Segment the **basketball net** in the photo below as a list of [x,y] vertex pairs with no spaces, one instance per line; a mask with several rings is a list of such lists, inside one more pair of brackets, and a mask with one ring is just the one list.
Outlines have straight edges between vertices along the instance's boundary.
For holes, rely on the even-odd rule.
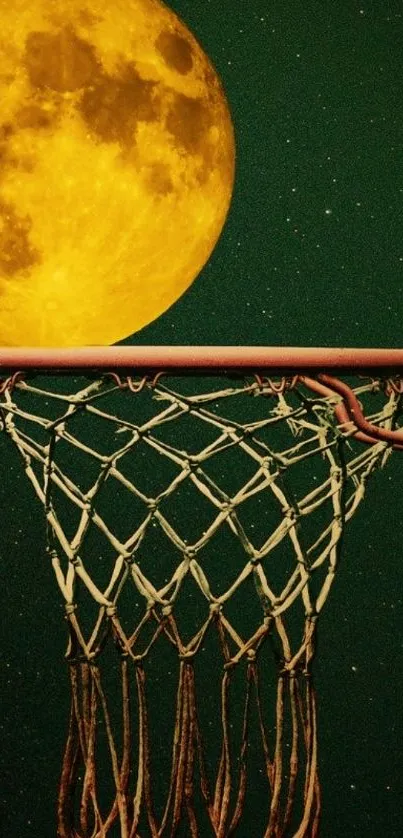
[[[315,695],[311,677],[318,622],[337,572],[343,531],[364,497],[368,480],[403,443],[401,431],[402,379],[356,378],[347,383],[326,375],[273,378],[250,374],[173,374],[132,377],[117,373],[35,374],[29,371],[3,379],[0,403],[1,427],[10,444],[15,446],[46,518],[47,550],[65,610],[68,632],[67,658],[71,685],[71,710],[58,799],[58,838],[107,836],[118,824],[122,838],[180,834],[225,837],[244,827],[257,787],[260,795],[254,836],[317,836],[320,812]],[[176,693],[170,713],[155,714],[156,689],[165,708],[167,693]]]

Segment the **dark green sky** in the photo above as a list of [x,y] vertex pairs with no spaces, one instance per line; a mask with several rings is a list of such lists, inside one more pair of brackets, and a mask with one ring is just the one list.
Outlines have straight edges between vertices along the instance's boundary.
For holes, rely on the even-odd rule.
[[232,208],[223,236],[207,267],[189,291],[169,312],[126,343],[233,343],[400,346],[403,309],[403,247],[402,224],[403,172],[403,6],[400,0],[346,0],[342,2],[301,0],[173,0],[168,4],[184,18],[209,55],[222,78],[233,116],[237,143],[237,179]]
[[[317,0],[170,0],[168,4],[182,16],[208,53],[223,80],[234,119],[237,145],[236,189],[227,225],[211,260],[190,290],[166,314],[124,343],[186,343],[401,346],[403,306],[403,0]],[[320,648],[315,670],[319,702],[321,776],[323,784],[323,838],[396,838],[403,833],[403,790],[401,766],[403,723],[401,694],[403,673],[401,556],[402,550],[402,459],[397,452],[385,471],[376,476],[346,538],[339,578],[321,618]],[[68,710],[67,682],[62,658],[65,638],[61,607],[49,569],[38,552],[43,546],[42,514],[15,459],[7,460],[0,492],[2,515],[3,671],[0,824],[10,838],[54,838],[54,791]]]

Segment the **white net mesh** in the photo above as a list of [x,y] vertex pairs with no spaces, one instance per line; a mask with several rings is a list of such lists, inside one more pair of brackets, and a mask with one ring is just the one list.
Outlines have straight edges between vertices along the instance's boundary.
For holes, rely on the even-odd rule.
[[[71,715],[59,794],[58,836],[105,836],[119,823],[120,835],[228,835],[242,827],[255,771],[266,785],[262,821],[255,835],[317,835],[320,808],[315,701],[311,679],[317,620],[329,594],[338,566],[343,529],[363,498],[368,478],[391,455],[392,445],[383,439],[360,442],[351,418],[340,425],[342,397],[302,376],[274,381],[252,376],[121,378],[116,374],[51,377],[28,374],[5,381],[1,389],[0,416],[5,437],[16,447],[46,516],[48,553],[65,606],[69,633],[68,657],[72,689]],[[397,429],[401,414],[401,387],[380,380],[364,379],[353,382],[371,428]],[[175,697],[171,732],[151,724],[149,706],[153,701],[152,660],[159,660],[174,650],[177,667],[170,673]],[[207,732],[203,728],[203,653],[215,658],[219,679],[214,752],[206,755]],[[162,738],[171,755],[165,781],[153,776]],[[108,656],[113,645],[120,663],[119,688],[105,685],[114,667]],[[100,778],[99,751],[110,761],[110,784]],[[238,709],[231,717],[231,690]],[[104,745],[98,743],[100,723],[104,731]]]

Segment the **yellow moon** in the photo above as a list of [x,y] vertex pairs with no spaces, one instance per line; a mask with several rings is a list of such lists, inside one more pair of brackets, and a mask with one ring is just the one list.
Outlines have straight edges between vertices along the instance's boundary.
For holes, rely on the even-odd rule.
[[168,7],[154,0],[0,0],[0,346],[105,345],[118,342],[152,321],[174,303],[196,277],[211,254],[222,229],[232,194],[235,158],[233,128],[226,100],[216,72],[194,37]]

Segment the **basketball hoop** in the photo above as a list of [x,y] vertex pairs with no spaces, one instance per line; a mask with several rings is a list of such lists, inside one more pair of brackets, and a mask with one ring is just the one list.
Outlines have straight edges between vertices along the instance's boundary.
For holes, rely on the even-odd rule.
[[[318,836],[320,803],[315,695],[311,678],[318,622],[338,569],[343,531],[363,499],[370,476],[403,450],[403,350],[266,348],[256,347],[92,347],[81,350],[0,350],[0,423],[3,445],[14,446],[45,515],[48,555],[65,608],[71,690],[71,714],[61,776],[58,809],[58,838],[106,837],[117,823],[122,837],[174,835],[181,825],[192,836],[210,834],[222,838],[242,829],[254,772],[263,776],[266,788],[261,836]],[[170,741],[172,756],[167,779],[156,782],[153,772],[158,756],[158,736],[149,714],[150,662],[169,652],[176,655],[176,705]],[[203,654],[214,647],[221,671],[214,727],[221,732],[218,761],[207,759],[203,723]],[[104,730],[113,789],[106,803],[98,787],[99,726]],[[108,662],[113,651],[119,663],[118,686],[112,684]],[[242,712],[231,716],[234,689],[242,698]],[[249,760],[253,725],[260,762]],[[115,719],[118,694],[121,725]]]

